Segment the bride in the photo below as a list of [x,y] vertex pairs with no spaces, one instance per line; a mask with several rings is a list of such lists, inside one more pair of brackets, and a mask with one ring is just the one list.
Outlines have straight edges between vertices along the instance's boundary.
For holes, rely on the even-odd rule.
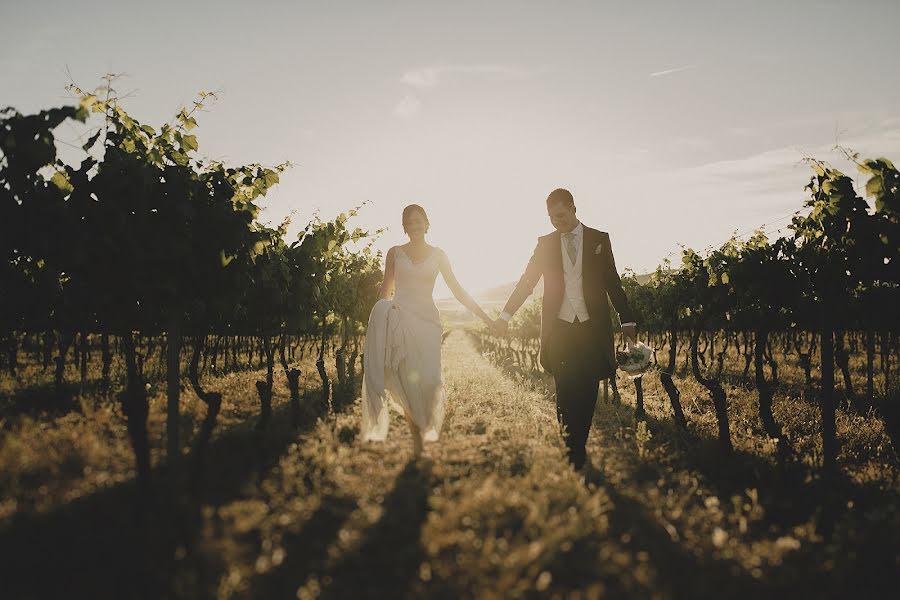
[[446,253],[424,241],[429,225],[425,210],[417,204],[411,204],[403,209],[402,223],[409,240],[407,244],[392,247],[387,254],[380,298],[371,311],[368,324],[363,362],[364,372],[361,434],[364,440],[382,441],[386,438],[389,424],[389,405],[405,416],[412,436],[415,456],[422,454],[423,441],[438,440],[444,415],[445,402],[441,372],[442,325],[433,298],[433,288],[439,271],[457,300],[489,326],[492,320],[461,286],[454,275]]

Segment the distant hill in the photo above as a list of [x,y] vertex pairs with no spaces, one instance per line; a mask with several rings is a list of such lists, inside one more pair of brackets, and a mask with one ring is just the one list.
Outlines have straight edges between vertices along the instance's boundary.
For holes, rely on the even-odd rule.
[[[516,280],[481,291],[473,295],[475,300],[487,311],[494,309],[500,311],[517,285]],[[468,314],[467,310],[453,298],[449,297],[436,300],[436,305],[443,314],[452,314],[459,313],[460,318],[463,313]],[[636,279],[640,285],[644,285],[650,281],[652,274],[637,274]],[[539,281],[531,297],[540,297],[543,293],[543,281]]]
[[[493,287],[476,294],[475,299],[481,302],[491,303],[496,302],[505,303],[515,288],[517,281],[513,281],[494,287]],[[541,280],[535,288],[535,293],[539,295],[543,294],[543,281]]]
[[[473,295],[478,302],[493,303],[499,302],[504,304],[515,288],[517,281],[512,281],[484,290]],[[639,285],[644,285],[649,282],[653,275],[652,273],[635,275]],[[535,288],[534,293],[539,296],[543,293],[543,281],[540,281]],[[443,298],[438,302],[451,301],[455,302],[454,298]]]
[[[516,286],[517,281],[513,281],[473,294],[473,298],[490,314],[492,310],[496,313],[501,310]],[[458,318],[468,318],[469,313],[454,297],[436,299],[436,304],[441,313],[447,316],[453,315]],[[543,284],[541,280],[536,287],[532,297],[539,297],[543,292]]]

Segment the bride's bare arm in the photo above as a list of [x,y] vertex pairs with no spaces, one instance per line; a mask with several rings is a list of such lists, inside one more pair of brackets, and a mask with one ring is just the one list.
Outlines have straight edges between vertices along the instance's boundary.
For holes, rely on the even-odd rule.
[[395,281],[395,248],[391,247],[386,255],[385,264],[384,277],[381,286],[379,297],[381,299],[389,299],[393,296]]
[[442,276],[456,299],[475,315],[481,319],[488,325],[492,324],[492,319],[488,316],[461,285],[458,281],[453,272],[446,254],[440,249],[440,269]]

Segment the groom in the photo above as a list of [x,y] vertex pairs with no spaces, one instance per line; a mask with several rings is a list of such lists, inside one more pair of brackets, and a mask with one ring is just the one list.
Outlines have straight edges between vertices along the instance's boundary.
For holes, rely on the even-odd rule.
[[585,226],[578,220],[572,194],[566,189],[555,189],[546,200],[548,215],[556,231],[539,238],[532,257],[500,316],[494,323],[495,332],[502,335],[507,332],[509,320],[532,292],[539,279],[544,278],[541,337],[541,364],[555,379],[557,395],[557,417],[566,432],[567,457],[579,471],[586,463],[585,446],[592,420],[600,381],[614,376],[616,368],[614,341],[608,297],[619,315],[624,336],[634,342],[636,328],[615,264],[608,234]]

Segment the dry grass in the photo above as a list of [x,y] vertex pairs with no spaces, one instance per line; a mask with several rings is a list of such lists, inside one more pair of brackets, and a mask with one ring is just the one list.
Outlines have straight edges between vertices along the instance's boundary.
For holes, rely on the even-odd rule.
[[[697,597],[817,595],[835,597],[898,583],[897,458],[878,418],[840,414],[843,478],[827,487],[818,477],[816,409],[811,403],[779,393],[775,409],[801,459],[780,465],[773,445],[764,439],[751,392],[729,388],[736,455],[724,459],[715,446],[715,421],[702,388],[680,380],[690,432],[679,432],[670,421],[666,396],[652,375],[645,382],[647,421],[634,422],[632,386],[622,379],[623,405],[599,403],[588,449],[596,469],[584,482],[567,466],[546,381],[515,379],[481,356],[465,333],[449,335],[444,346],[445,386],[449,404],[441,441],[427,445],[425,458],[412,461],[410,436],[398,417],[385,444],[358,441],[359,404],[293,432],[280,412],[265,435],[254,434],[248,425],[258,410],[252,383],[259,373],[241,373],[210,381],[229,401],[203,477],[187,486],[175,474],[158,476],[161,492],[149,515],[137,518],[130,508],[131,459],[117,408],[95,402],[80,414],[17,418],[6,426],[0,448],[5,517],[0,522],[0,546],[19,550],[7,565],[6,589],[23,597],[53,597],[76,588],[82,596],[215,598],[414,597]],[[151,420],[157,454],[162,446],[164,399],[155,394]],[[197,427],[203,411],[186,393],[186,427]],[[276,411],[283,408],[287,394],[282,381],[276,390]],[[316,380],[306,380],[307,403],[314,403]]]

